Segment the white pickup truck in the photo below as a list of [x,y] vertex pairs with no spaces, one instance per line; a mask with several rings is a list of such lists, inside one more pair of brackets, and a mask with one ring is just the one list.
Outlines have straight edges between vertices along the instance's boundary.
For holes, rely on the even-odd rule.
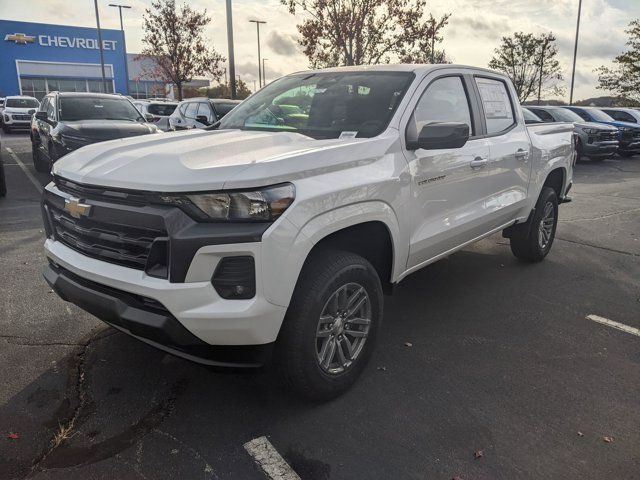
[[277,80],[247,99],[208,131],[186,131],[163,136],[129,138],[85,146],[53,164],[54,181],[45,188],[42,205],[47,237],[45,278],[59,295],[117,328],[160,349],[203,364],[232,367],[259,367],[269,362],[291,388],[310,398],[330,398],[346,390],[362,371],[372,353],[383,315],[383,295],[408,275],[484,237],[502,231],[516,257],[529,263],[543,260],[553,244],[559,203],[568,201],[575,155],[571,124],[526,126],[510,80],[491,71],[455,65],[389,65],[330,69],[292,74]]

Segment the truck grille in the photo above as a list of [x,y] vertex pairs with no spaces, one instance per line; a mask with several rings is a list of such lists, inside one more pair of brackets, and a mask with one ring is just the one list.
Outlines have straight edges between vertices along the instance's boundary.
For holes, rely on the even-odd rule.
[[31,120],[31,115],[23,114],[12,114],[11,116],[13,120],[22,121],[27,121]]
[[88,256],[104,261],[140,270],[144,270],[151,246],[155,239],[168,236],[165,231],[103,222],[90,218],[73,218],[64,211],[50,204],[48,208],[54,232],[56,239],[73,249]]
[[606,132],[601,132],[599,135],[599,140],[602,141],[608,141],[617,140],[618,138],[618,132],[616,131],[604,131]]

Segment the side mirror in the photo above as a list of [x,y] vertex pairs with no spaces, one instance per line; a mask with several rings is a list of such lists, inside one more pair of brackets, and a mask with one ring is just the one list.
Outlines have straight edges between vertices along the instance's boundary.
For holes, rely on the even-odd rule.
[[144,115],[145,121],[148,122],[152,123],[154,120],[154,115],[148,113]]
[[209,125],[209,122],[207,116],[203,115],[200,115],[196,116],[196,121],[197,121],[202,124],[207,125]]
[[47,113],[44,111],[36,111],[35,116],[35,117],[37,120],[48,121]]
[[407,145],[410,150],[422,149],[444,149],[459,148],[465,145],[469,138],[470,134],[469,127],[466,123],[452,122],[440,122],[424,125],[418,135],[418,140]]

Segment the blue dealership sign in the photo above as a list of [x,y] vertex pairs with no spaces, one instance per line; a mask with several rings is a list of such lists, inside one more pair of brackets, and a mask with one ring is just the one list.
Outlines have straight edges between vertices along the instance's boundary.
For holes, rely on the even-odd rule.
[[[101,87],[102,78],[97,30],[93,28],[67,26],[0,20],[0,96],[24,94],[41,97],[52,90],[96,91]],[[109,91],[127,93],[127,84],[123,35],[120,30],[103,29],[102,33],[105,73]]]

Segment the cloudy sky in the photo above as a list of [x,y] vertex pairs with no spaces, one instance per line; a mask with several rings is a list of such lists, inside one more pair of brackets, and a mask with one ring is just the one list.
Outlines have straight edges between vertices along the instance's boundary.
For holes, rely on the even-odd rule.
[[[435,15],[452,13],[451,21],[444,32],[445,40],[443,45],[449,56],[457,63],[486,66],[501,36],[517,31],[538,33],[552,31],[558,38],[559,55],[565,74],[568,93],[578,0],[429,0],[428,8]],[[260,19],[268,22],[261,28],[262,56],[266,58],[266,77],[270,80],[287,73],[308,68],[306,58],[302,55],[296,42],[297,32],[296,25],[304,18],[291,16],[279,0],[233,0],[236,71],[251,87],[257,76],[256,29],[249,19]],[[593,71],[597,66],[610,64],[612,58],[625,49],[626,35],[623,31],[631,20],[640,17],[640,0],[583,0],[579,54],[576,77],[576,99],[605,94],[595,88],[597,75]],[[4,19],[83,26],[95,26],[93,0],[0,0],[0,18]],[[227,56],[225,12],[225,0],[189,0],[194,9],[206,9],[213,19],[205,33],[217,50]],[[125,28],[128,51],[133,52],[141,51],[142,15],[152,0],[124,0],[134,8],[125,12]],[[114,0],[99,0],[102,28],[119,28],[117,9],[108,7]]]

